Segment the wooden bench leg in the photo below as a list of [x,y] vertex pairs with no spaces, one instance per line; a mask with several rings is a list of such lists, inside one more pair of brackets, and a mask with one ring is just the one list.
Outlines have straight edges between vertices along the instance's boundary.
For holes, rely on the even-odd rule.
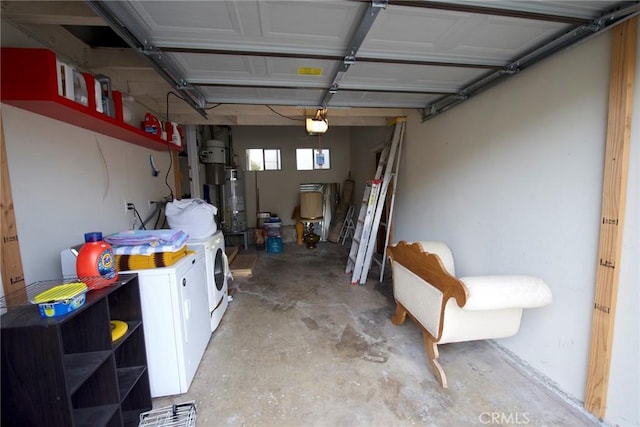
[[391,319],[392,323],[395,325],[402,325],[406,319],[407,312],[406,310],[400,303],[396,302],[396,309],[395,314]]
[[444,371],[438,361],[439,353],[437,347],[437,343],[433,339],[430,334],[423,330],[423,339],[428,361],[436,378],[440,383],[443,388],[448,388],[446,376]]

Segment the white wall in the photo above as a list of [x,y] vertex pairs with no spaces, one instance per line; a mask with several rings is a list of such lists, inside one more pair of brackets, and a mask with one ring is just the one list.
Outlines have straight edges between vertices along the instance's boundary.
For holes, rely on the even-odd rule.
[[351,166],[351,174],[355,184],[352,201],[356,209],[355,215],[357,216],[360,209],[365,187],[367,181],[373,179],[375,175],[377,165],[376,160],[376,153],[381,150],[393,131],[393,127],[353,127],[351,131],[351,157],[353,160]]
[[20,31],[10,23],[8,21],[2,20],[0,27],[0,46],[27,48],[43,48],[44,46]]
[[[396,240],[444,240],[452,247],[459,275],[504,274],[530,274],[542,277],[552,289],[555,301],[548,307],[525,311],[519,335],[498,342],[555,383],[562,390],[580,401],[584,400],[594,293],[608,97],[610,33],[606,33],[533,67],[442,115],[423,123],[416,112],[410,117],[398,185],[395,224]],[[638,113],[636,109],[632,163],[625,240],[619,299],[609,401],[606,420],[624,425],[638,425],[639,378],[638,355],[638,201]]]
[[[111,138],[7,105],[2,103],[2,115],[14,206],[25,280],[27,284],[40,280],[61,278],[60,250],[83,242],[84,232],[100,231],[106,234],[129,229],[134,223],[133,213],[125,211],[125,200],[133,202],[143,218],[149,214],[147,200],[160,200],[171,193],[165,182],[170,157],[167,151],[154,151]],[[161,172],[160,176],[152,178],[149,158],[150,153]],[[169,181],[173,188],[173,172],[169,173]]]
[[296,167],[296,148],[318,148],[318,137],[305,135],[303,124],[293,127],[260,126],[242,127],[233,127],[233,145],[235,154],[237,154],[241,169],[245,169],[245,150],[251,148],[279,148],[281,152],[282,171],[244,172],[247,222],[248,227],[256,227],[256,173],[259,198],[260,211],[277,213],[285,226],[296,223],[291,218],[294,208],[299,204],[299,185],[303,183],[340,183],[341,187],[348,175],[350,162],[350,132],[348,127],[330,127],[329,131],[321,137],[321,147],[330,149],[330,170],[297,171]]

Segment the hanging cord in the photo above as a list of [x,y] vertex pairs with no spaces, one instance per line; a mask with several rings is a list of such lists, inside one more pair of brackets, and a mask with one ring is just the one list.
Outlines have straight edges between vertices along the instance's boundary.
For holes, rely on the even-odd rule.
[[[170,172],[173,166],[173,156],[171,151],[170,144],[167,144],[167,150],[169,154],[170,162],[165,177],[165,184],[170,192],[170,201],[173,201],[174,197],[173,189],[169,184],[168,179]],[[170,122],[169,115],[169,96],[172,95],[176,97],[181,100],[186,102],[184,98],[172,91],[168,91],[166,95],[166,114],[165,118],[166,118],[165,124]]]
[[155,222],[152,228],[150,229],[156,229],[162,212],[162,203],[158,202],[151,202],[153,203],[155,207],[153,211],[143,220],[141,225],[138,229],[145,229],[146,225],[155,217],[156,217]]
[[133,206],[133,210],[141,224],[140,227],[140,229],[146,230],[146,227],[144,222],[141,217],[139,212],[135,206],[134,204]]
[[290,120],[297,121],[305,121],[305,118],[297,118],[284,115],[280,113],[274,109],[270,106],[265,104],[266,107],[277,115]]
[[[320,169],[324,169],[324,153],[322,152],[321,139],[321,134],[318,134],[318,149],[316,155],[315,155],[313,160],[315,165],[318,165]],[[322,164],[319,164],[318,161],[321,157],[322,161]]]
[[172,91],[168,91],[166,97],[166,122],[169,122],[169,95],[173,95],[179,99],[186,102],[184,98]]
[[98,151],[99,151],[101,159],[103,162],[104,168],[106,175],[106,181],[104,190],[103,195],[103,200],[105,200],[109,192],[110,183],[110,179],[108,165],[105,157],[101,147],[97,136],[96,135],[95,139]]
[[171,170],[173,166],[173,156],[169,145],[167,145],[167,149],[169,154],[170,163],[165,176],[165,184],[169,190],[171,194],[167,197],[171,200],[169,201],[174,201],[174,195],[172,187],[169,185],[168,181],[168,177]]
[[161,204],[157,204],[158,208],[158,214],[156,218],[156,220],[153,227],[155,229],[157,229],[161,218],[163,215],[163,211],[166,205],[166,202],[165,202]]

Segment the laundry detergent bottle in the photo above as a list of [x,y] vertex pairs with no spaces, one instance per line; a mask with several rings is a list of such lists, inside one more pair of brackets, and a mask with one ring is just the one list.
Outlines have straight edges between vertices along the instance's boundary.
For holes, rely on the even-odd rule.
[[78,253],[76,264],[76,269],[77,277],[86,283],[90,290],[104,287],[116,281],[118,276],[116,269],[115,260],[112,247],[109,243],[102,241],[102,232],[89,232],[84,234],[85,242]]

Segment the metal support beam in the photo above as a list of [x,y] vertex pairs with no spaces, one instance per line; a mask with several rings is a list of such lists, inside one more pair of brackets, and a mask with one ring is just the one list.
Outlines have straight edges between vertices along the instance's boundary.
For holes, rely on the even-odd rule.
[[154,69],[180,94],[184,101],[188,104],[206,120],[207,116],[205,109],[206,101],[204,94],[197,88],[189,84],[185,78],[181,76],[179,68],[159,49],[155,47],[149,42],[148,37],[136,35],[125,26],[118,18],[116,13],[112,10],[112,6],[117,7],[117,2],[86,0],[87,5],[110,26],[112,30],[118,34],[126,43],[146,58]]
[[351,65],[355,63],[358,50],[361,46],[367,34],[371,28],[380,10],[386,7],[388,0],[372,0],[361,18],[357,28],[349,43],[342,63],[335,74],[330,87],[326,92],[320,104],[321,108],[327,108],[332,97],[336,94],[339,89],[340,84]]
[[[538,20],[548,22],[554,22],[571,24],[576,25],[584,23],[589,19],[585,19],[555,14],[537,13],[494,7],[478,6],[471,4],[464,4],[456,2],[436,1],[428,1],[424,0],[420,1],[410,0],[389,0],[390,6],[402,6],[423,8],[427,9],[442,10],[493,16],[498,16],[531,20]],[[495,6],[499,6],[499,2],[494,2]]]
[[[345,58],[339,55],[313,54],[306,52],[302,53],[282,52],[272,52],[242,49],[225,49],[191,48],[176,46],[172,46],[162,45],[161,50],[165,53],[183,53],[213,55],[223,55],[247,57],[276,58],[307,59],[337,61],[341,61]],[[370,57],[360,56],[356,59],[361,63],[374,63],[397,64],[427,66],[477,68],[480,69],[494,69],[499,68],[499,66],[482,63],[435,61],[412,59],[388,58]]]
[[634,2],[633,4],[624,8],[604,15],[587,23],[577,26],[499,69],[483,76],[460,90],[455,94],[446,96],[426,105],[421,111],[423,122],[440,114],[491,87],[501,81],[546,58],[551,55],[590,38],[604,30],[608,29],[633,17],[640,13],[640,2]]

